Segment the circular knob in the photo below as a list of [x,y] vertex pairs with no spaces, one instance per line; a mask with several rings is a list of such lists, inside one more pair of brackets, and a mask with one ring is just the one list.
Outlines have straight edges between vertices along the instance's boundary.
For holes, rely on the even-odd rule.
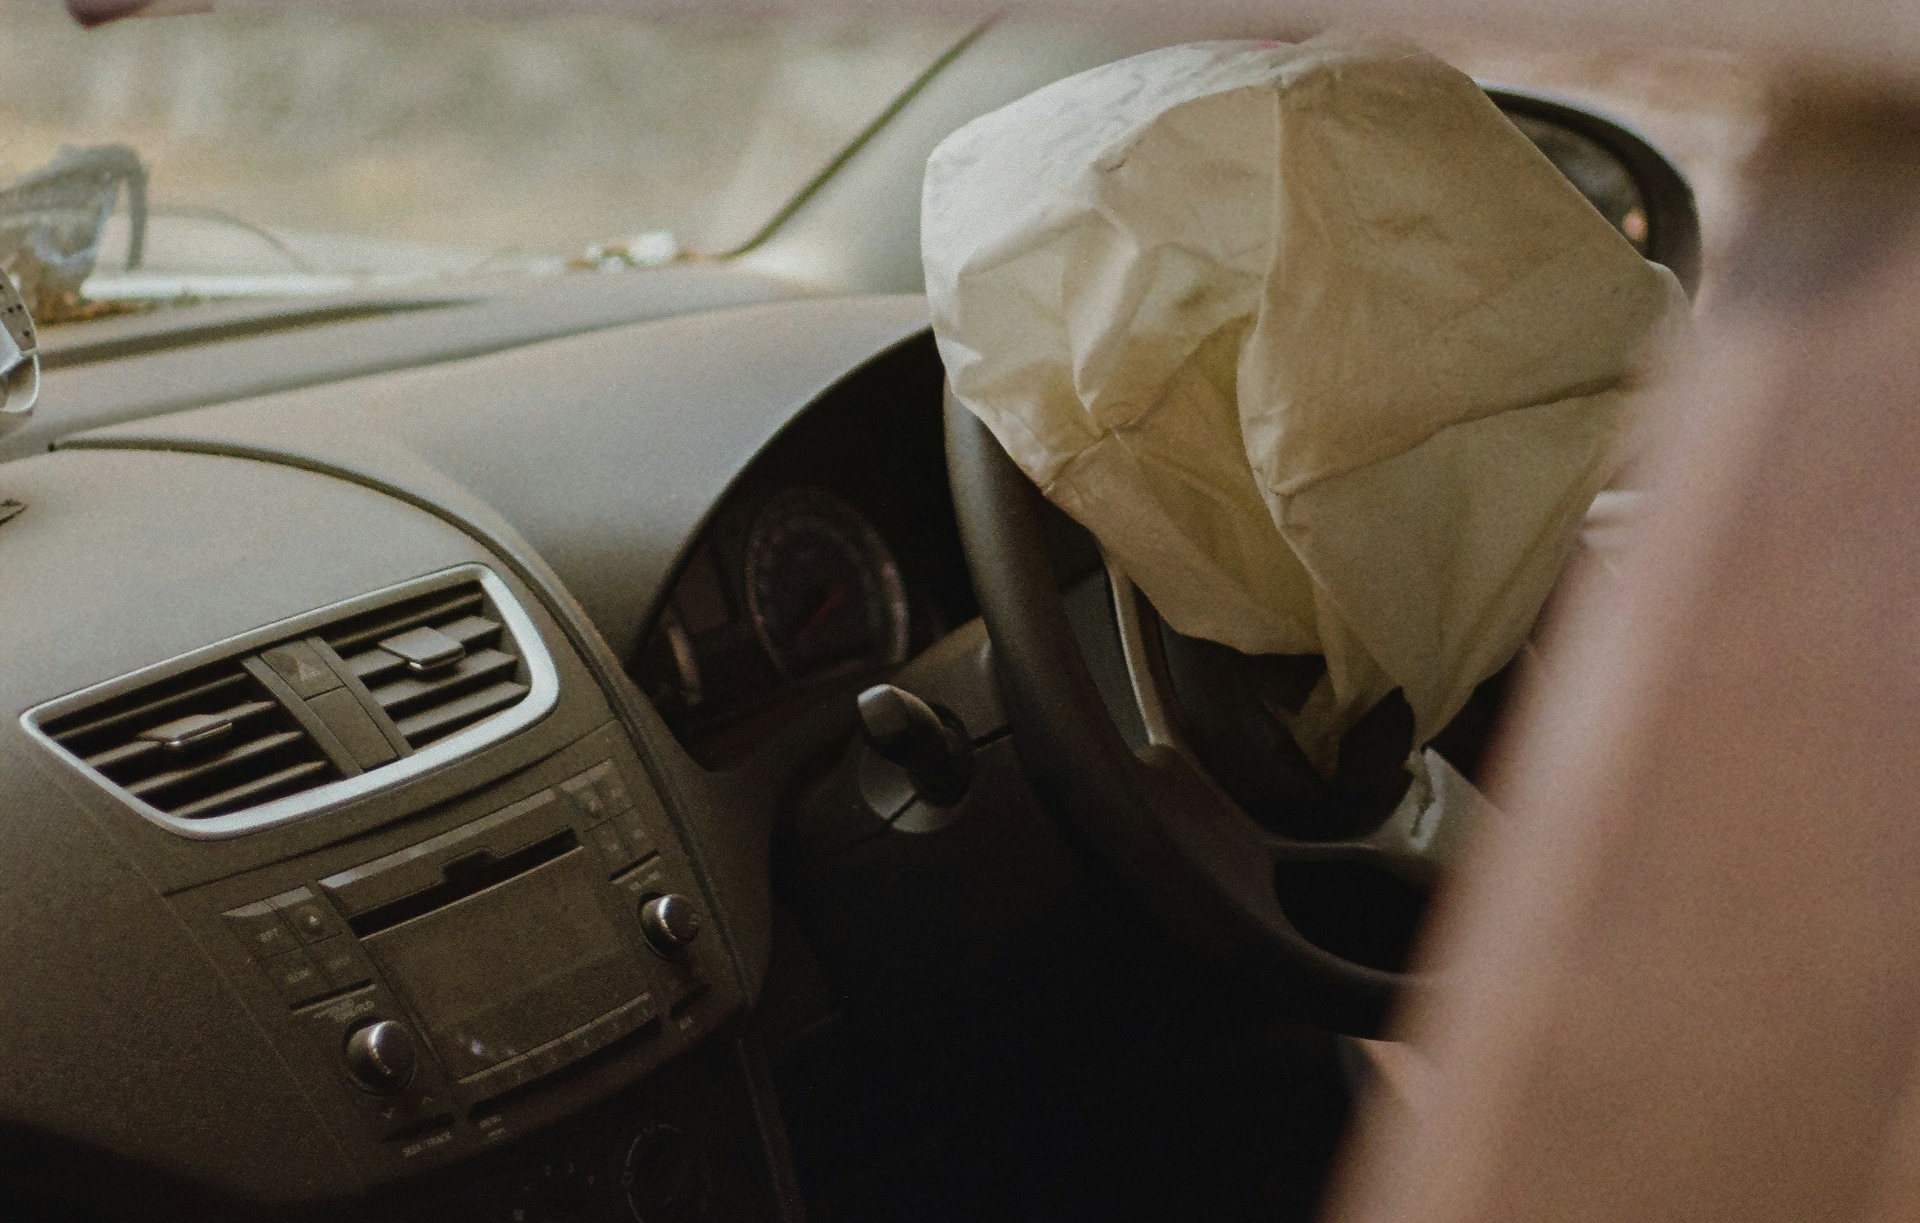
[[349,1073],[363,1088],[378,1093],[396,1092],[405,1087],[415,1068],[416,1054],[413,1038],[403,1025],[394,1020],[378,1020],[354,1030],[346,1042],[345,1057]]
[[650,945],[663,956],[676,956],[699,935],[700,929],[699,915],[687,898],[672,893],[649,898],[641,906],[639,916],[643,932]]

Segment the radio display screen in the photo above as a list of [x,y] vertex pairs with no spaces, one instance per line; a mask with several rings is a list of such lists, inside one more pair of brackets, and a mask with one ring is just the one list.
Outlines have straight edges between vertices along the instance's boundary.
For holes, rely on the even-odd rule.
[[459,1080],[560,1037],[646,991],[649,982],[629,944],[612,923],[601,897],[606,882],[596,857],[578,847],[539,866],[441,908],[366,937],[364,945],[392,988],[410,1005],[449,1074]]

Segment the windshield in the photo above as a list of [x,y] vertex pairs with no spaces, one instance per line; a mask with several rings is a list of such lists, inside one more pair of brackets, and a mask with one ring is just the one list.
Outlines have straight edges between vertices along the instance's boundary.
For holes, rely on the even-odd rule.
[[923,24],[665,22],[582,12],[489,19],[442,10],[407,14],[269,6],[124,22],[84,32],[47,0],[0,0],[0,186],[47,165],[66,147],[125,146],[147,170],[148,221],[138,269],[128,272],[130,213],[124,192],[83,290],[90,299],[223,296],[311,291],[432,276],[663,262],[688,251],[725,252],[747,240],[960,37],[958,28]]

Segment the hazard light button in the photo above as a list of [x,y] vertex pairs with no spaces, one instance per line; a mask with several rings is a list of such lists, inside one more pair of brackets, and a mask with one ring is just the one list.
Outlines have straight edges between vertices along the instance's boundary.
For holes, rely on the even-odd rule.
[[295,642],[265,651],[260,657],[302,698],[309,698],[342,686],[341,680],[313,647],[303,642]]

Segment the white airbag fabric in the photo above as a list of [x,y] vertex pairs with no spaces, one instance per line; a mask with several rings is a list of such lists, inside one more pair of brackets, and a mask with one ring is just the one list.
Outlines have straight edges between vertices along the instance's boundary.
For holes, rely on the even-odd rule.
[[1329,672],[1291,726],[1316,763],[1330,767],[1341,731],[1395,687],[1403,688],[1423,743],[1519,648],[1558,574],[1585,509],[1606,478],[1631,372],[1661,320],[1685,314],[1673,277],[1644,261],[1463,74],[1407,46],[1329,37],[1298,45],[1222,41],[1149,52],[1059,82],[961,128],[931,155],[923,200],[923,255],[936,337],[955,396],[982,419],[1047,496],[1087,527],[1176,629],[1253,653],[1324,653]]

